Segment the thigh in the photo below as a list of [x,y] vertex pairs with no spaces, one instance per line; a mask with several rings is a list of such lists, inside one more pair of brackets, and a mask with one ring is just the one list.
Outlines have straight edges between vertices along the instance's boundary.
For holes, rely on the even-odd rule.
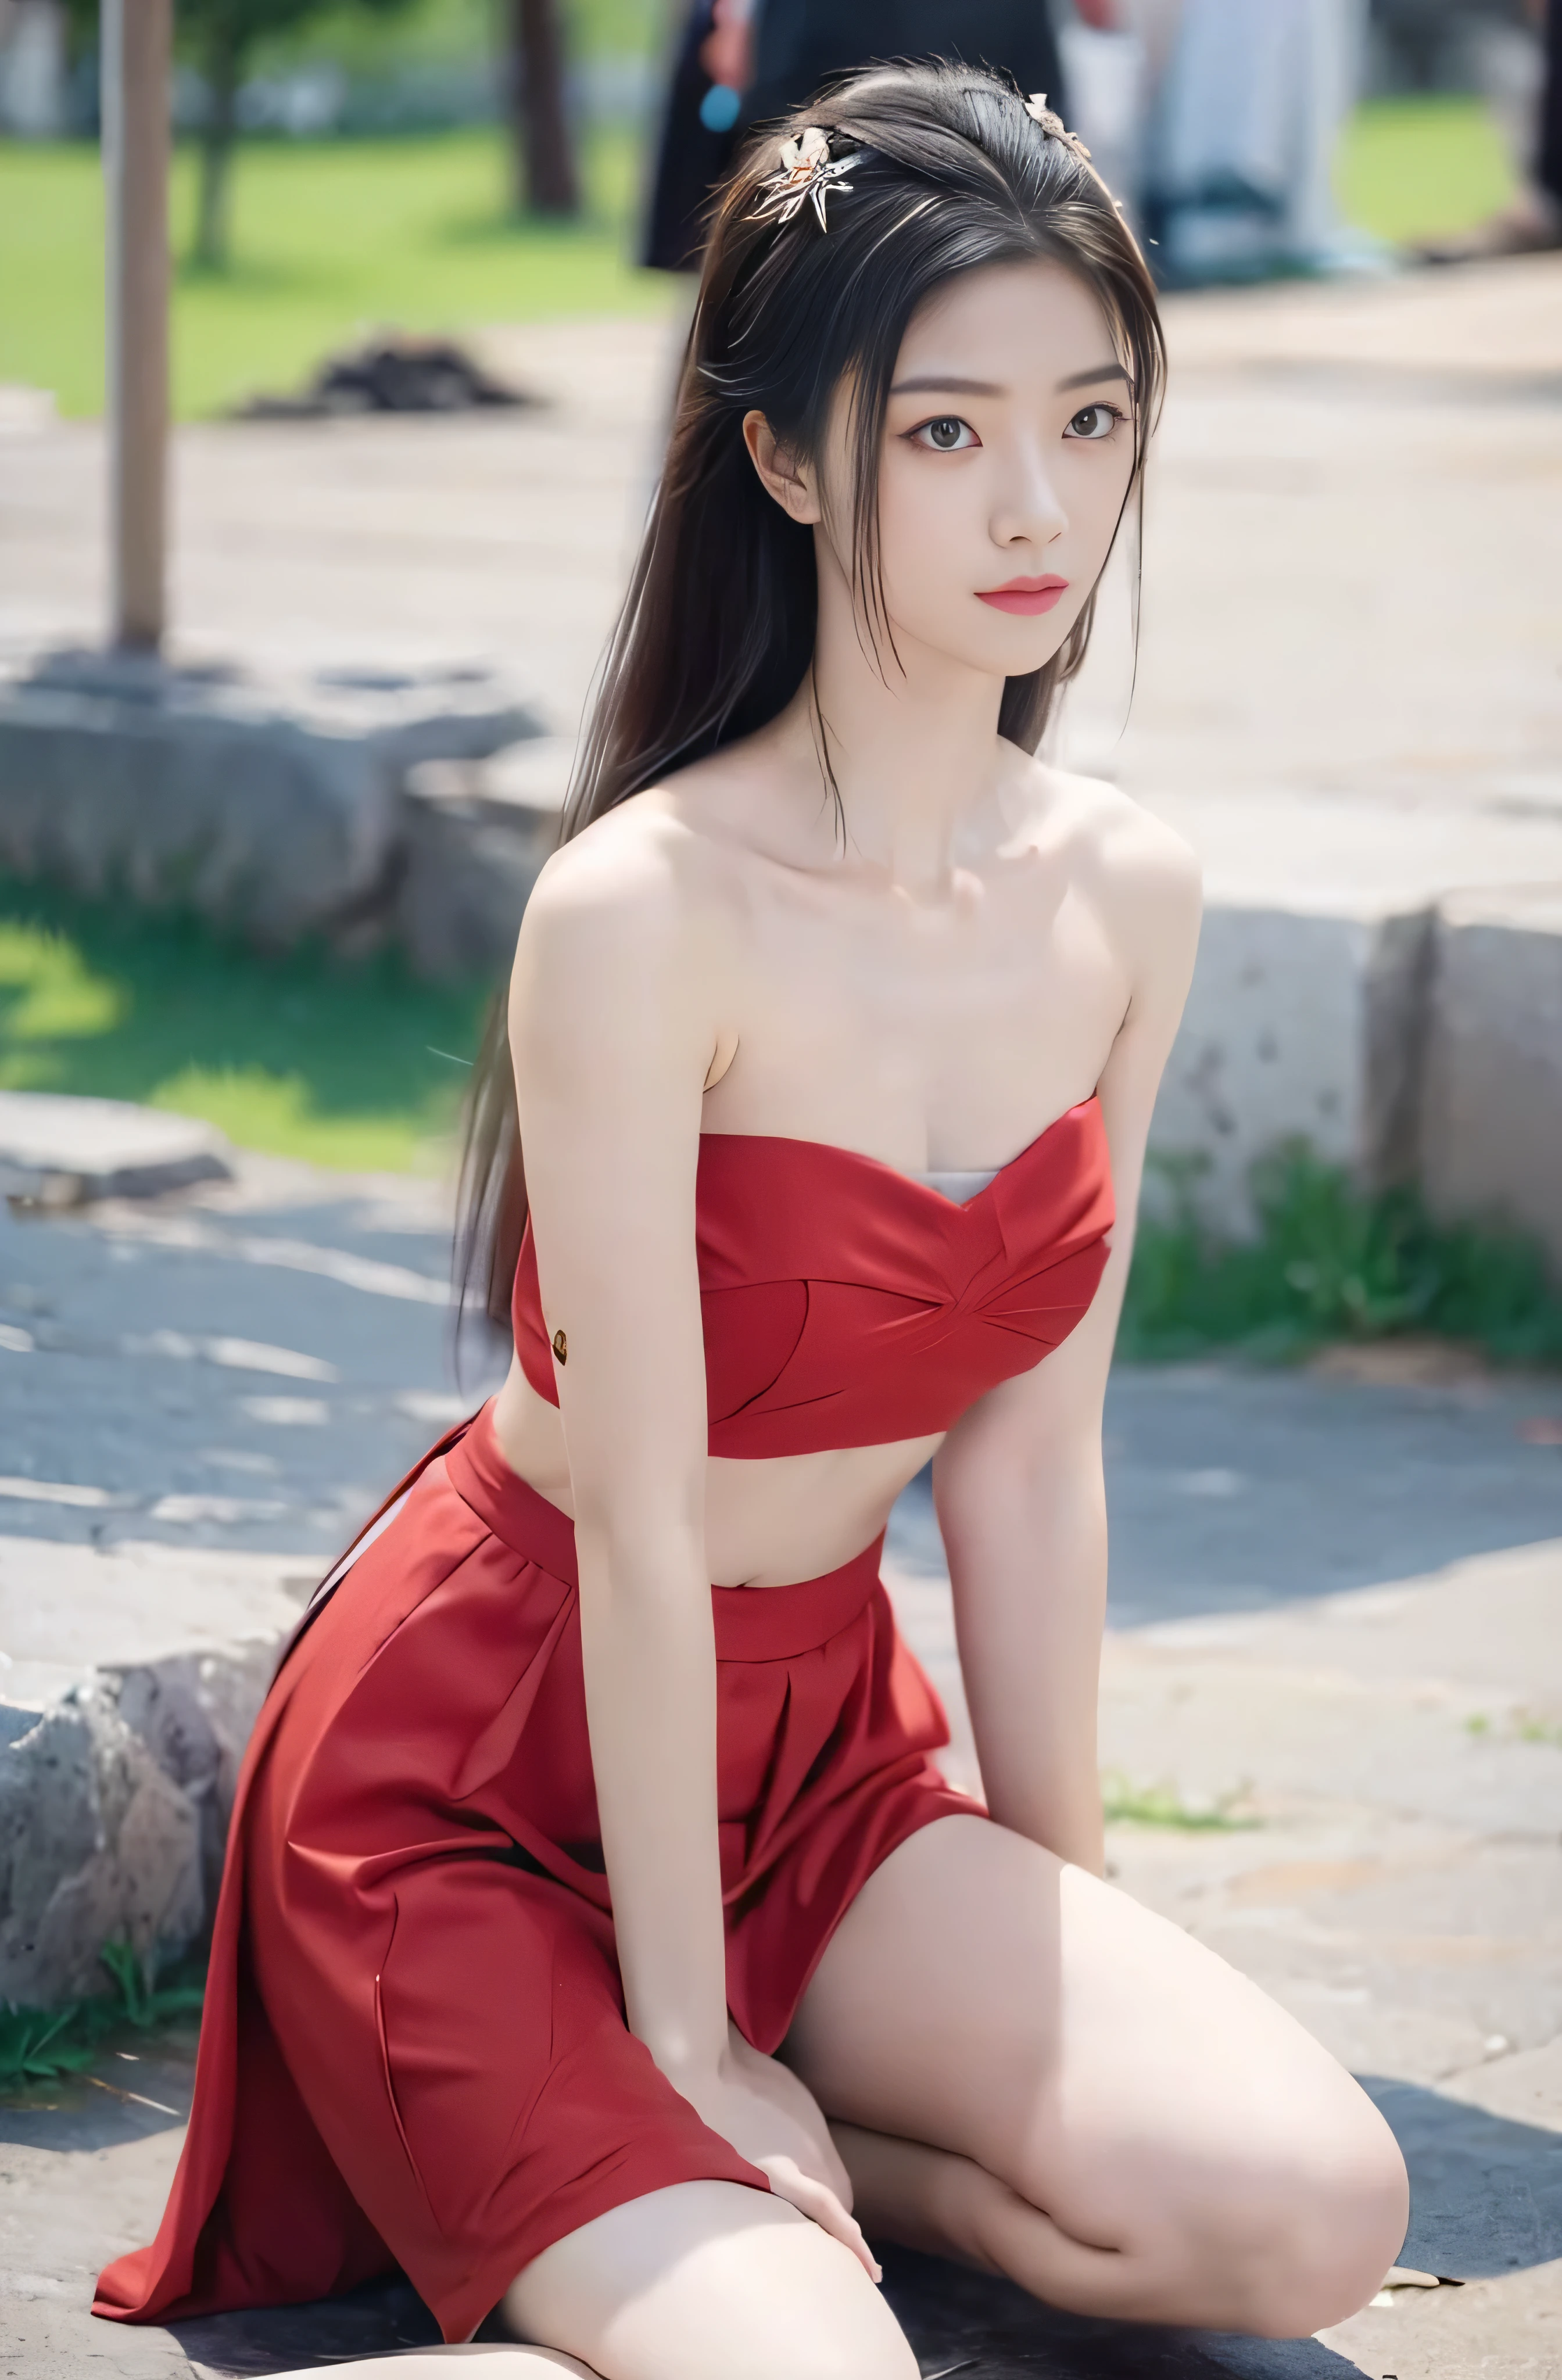
[[1076,2239],[1113,2248],[1146,2247],[1174,2222],[1181,2232],[1226,2232],[1234,2207],[1272,2214],[1287,2192],[1382,2166],[1389,2136],[1366,2095],[1300,2025],[1215,1954],[1117,1890],[988,1820],[954,1816],[938,1821],[902,1844],[870,1879],[837,1931],[802,2002],[785,2053],[832,2118],[967,2156],[1048,2213]]
[[626,2203],[554,2243],[527,2266],[503,2301],[506,2317],[520,2338],[577,2356],[604,2380],[917,2380],[917,2361],[887,2305],[852,2252],[780,2199],[719,2181],[702,2181],[671,2187]]

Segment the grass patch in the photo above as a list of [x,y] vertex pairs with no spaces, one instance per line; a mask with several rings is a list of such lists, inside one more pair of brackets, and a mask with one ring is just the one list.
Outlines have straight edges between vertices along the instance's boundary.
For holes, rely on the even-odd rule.
[[1522,1707],[1512,1713],[1500,1726],[1485,1714],[1473,1714],[1464,1720],[1465,1732],[1476,1741],[1512,1741],[1544,1744],[1562,1750],[1562,1718],[1533,1712]]
[[0,2092],[16,2090],[30,2083],[53,2081],[86,2070],[102,2052],[120,2039],[159,2032],[181,2019],[198,2014],[202,2005],[205,1962],[204,1954],[181,1961],[164,1983],[149,1986],[137,1956],[126,1941],[106,1944],[101,1955],[112,1986],[102,1995],[51,2010],[0,2007]]
[[[312,143],[254,140],[241,144],[233,174],[233,268],[214,275],[181,266],[176,279],[173,328],[173,402],[182,419],[223,411],[256,390],[283,391],[299,385],[323,356],[371,325],[457,333],[478,324],[559,316],[658,310],[669,301],[669,281],[628,262],[631,221],[638,200],[639,144],[628,131],[603,128],[587,142],[588,213],[576,225],[519,220],[508,212],[507,152],[497,128],[477,128],[444,135]],[[0,378],[51,388],[67,416],[100,414],[104,389],[103,188],[97,152],[82,144],[0,143]],[[184,147],[176,155],[171,200],[176,254],[189,253],[196,160]]]
[[1489,109],[1479,99],[1457,93],[1382,99],[1361,106],[1346,130],[1336,165],[1336,188],[1344,212],[1350,221],[1393,244],[1465,230],[1508,203],[1516,190],[1509,155]]
[[223,940],[193,921],[89,904],[46,887],[0,879],[0,1087],[128,1099],[207,1120],[241,1146],[348,1170],[407,1170],[433,1164],[457,1121],[468,1059],[473,1057],[490,986],[433,987],[415,982],[393,955],[350,965],[314,950],[271,961]]
[[1171,1219],[1141,1223],[1118,1342],[1118,1355],[1129,1361],[1175,1360],[1226,1347],[1266,1361],[1296,1360],[1332,1342],[1377,1340],[1413,1330],[1473,1343],[1498,1363],[1562,1364],[1562,1300],[1539,1251],[1528,1241],[1467,1225],[1439,1227],[1409,1189],[1367,1196],[1340,1170],[1322,1163],[1300,1143],[1254,1169],[1253,1192],[1261,1230],[1252,1243],[1223,1243],[1206,1232],[1196,1216],[1194,1170],[1165,1168],[1175,1196]]
[[1160,1828],[1190,1832],[1222,1832],[1248,1830],[1260,1825],[1256,1818],[1235,1815],[1235,1806],[1242,1796],[1238,1791],[1226,1794],[1212,1805],[1190,1805],[1172,1783],[1162,1783],[1141,1788],[1133,1786],[1121,1771],[1107,1771],[1101,1777],[1104,1823]]

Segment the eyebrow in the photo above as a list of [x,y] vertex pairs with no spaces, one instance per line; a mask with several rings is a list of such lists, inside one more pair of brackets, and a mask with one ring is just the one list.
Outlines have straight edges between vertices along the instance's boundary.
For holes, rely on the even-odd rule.
[[[995,383],[940,373],[913,377],[894,383],[889,395],[944,394],[1001,398],[1009,392]],[[1130,375],[1121,363],[1115,360],[1068,375],[1056,384],[1056,393],[1064,393],[1109,381],[1120,381],[1131,386]]]
[[1066,377],[1056,385],[1058,393],[1070,391],[1109,380],[1118,380],[1131,386],[1130,374],[1120,362],[1115,360],[1098,367],[1088,369]]
[[951,394],[996,397],[1002,397],[1007,392],[996,384],[951,375],[931,374],[897,382],[889,392],[893,395],[907,394]]

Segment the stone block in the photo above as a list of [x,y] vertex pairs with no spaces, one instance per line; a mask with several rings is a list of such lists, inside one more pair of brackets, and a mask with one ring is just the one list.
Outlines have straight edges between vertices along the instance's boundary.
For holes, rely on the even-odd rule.
[[484,668],[331,671],[289,680],[223,667],[177,668],[135,656],[57,651],[29,657],[0,678],[0,865],[21,877],[42,876],[90,895],[119,892],[146,905],[187,908],[264,943],[285,945],[309,930],[331,931],[383,904],[393,867],[399,787],[410,767],[430,758],[476,758],[539,731],[515,688]]
[[126,1939],[145,1963],[181,1952],[197,1937],[203,1916],[199,1821],[190,1803],[120,1716],[111,1691],[90,1680],[28,1706],[0,1705],[0,2003],[42,2007],[103,1991],[106,1983],[100,1952],[111,1939]]
[[[1369,1189],[1411,1177],[1415,1167],[1425,980],[1431,946],[1431,910],[1366,896],[1316,906],[1216,899],[1206,909],[1193,984],[1156,1107],[1151,1146],[1158,1159],[1197,1160],[1192,1187],[1200,1212],[1214,1230],[1241,1237],[1253,1228],[1249,1176],[1253,1164],[1288,1139],[1304,1139],[1324,1160],[1345,1167]],[[1153,1172],[1146,1196],[1156,1202]]]
[[405,853],[391,929],[419,975],[438,979],[482,971],[503,976],[510,965],[522,912],[537,875],[555,847],[574,747],[561,739],[538,739],[480,764],[440,761],[413,769],[401,798],[399,832]]
[[201,1181],[231,1178],[232,1171],[220,1134],[198,1121],[122,1101],[0,1090],[0,1195],[35,1205],[64,1207],[101,1198],[152,1196]]
[[1461,892],[1445,898],[1437,912],[1430,984],[1427,1057],[1421,1139],[1422,1180],[1430,1206],[1446,1219],[1485,1219],[1522,1230],[1540,1241],[1562,1278],[1562,879],[1549,884]]
[[201,1936],[213,1912],[238,1767],[276,1658],[315,1577],[314,1565],[275,1558],[202,1552],[151,1545],[96,1548],[0,1538],[0,2003],[46,2007],[104,1990],[103,1947],[125,1939],[150,1968],[178,1955]]

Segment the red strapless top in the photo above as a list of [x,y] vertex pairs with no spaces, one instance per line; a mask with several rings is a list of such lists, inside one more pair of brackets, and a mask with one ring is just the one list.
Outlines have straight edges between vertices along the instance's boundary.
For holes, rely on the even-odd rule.
[[[696,1227],[706,1363],[710,1451],[714,1456],[759,1458],[894,1441],[944,1431],[989,1388],[1036,1365],[1083,1317],[1100,1282],[1114,1211],[1108,1152],[1099,1103],[1092,1098],[1066,1113],[963,1205],[874,1159],[828,1144],[765,1135],[703,1134],[698,1160]],[[534,1243],[527,1223],[512,1306],[516,1343],[528,1381],[556,1405],[552,1345],[542,1317]]]

